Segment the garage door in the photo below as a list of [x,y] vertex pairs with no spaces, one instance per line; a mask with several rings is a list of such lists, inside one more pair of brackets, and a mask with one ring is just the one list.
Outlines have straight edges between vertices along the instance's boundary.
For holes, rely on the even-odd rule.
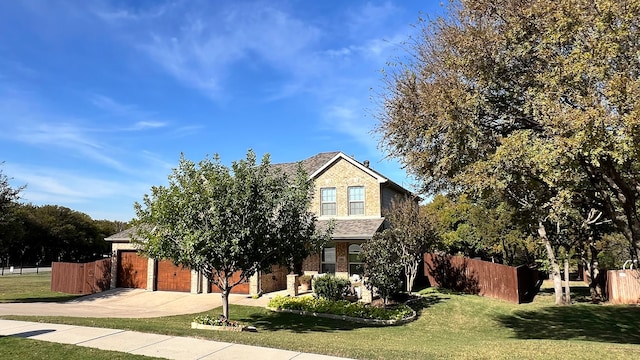
[[172,291],[189,292],[191,289],[191,272],[189,269],[174,265],[170,260],[163,260],[158,262],[157,268],[156,289],[160,291]]
[[118,255],[118,268],[117,287],[146,289],[147,281],[147,274],[148,258],[138,255],[136,251],[120,251]]
[[[249,294],[249,283],[248,281],[237,285],[232,289],[231,293],[236,294]],[[234,283],[240,279],[240,276],[241,272],[239,271],[235,273],[234,273],[231,280]],[[211,284],[210,292],[215,293],[219,293],[220,289],[216,286],[213,284]]]

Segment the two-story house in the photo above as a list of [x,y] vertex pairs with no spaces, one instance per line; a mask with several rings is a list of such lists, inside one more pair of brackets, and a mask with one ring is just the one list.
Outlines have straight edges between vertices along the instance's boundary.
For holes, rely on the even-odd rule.
[[[315,184],[315,194],[312,205],[312,211],[318,215],[318,227],[326,227],[332,219],[335,225],[331,242],[327,244],[321,252],[306,259],[303,263],[304,274],[332,273],[342,277],[349,277],[355,274],[362,275],[361,244],[372,238],[375,233],[382,230],[384,225],[383,211],[390,207],[392,199],[397,196],[411,195],[409,191],[371,168],[368,161],[360,162],[341,152],[328,152],[315,155],[302,161],[302,166]],[[169,260],[159,261],[145,258],[138,254],[130,240],[133,231],[130,229],[104,239],[111,242],[114,261],[112,267],[112,287],[129,287],[159,290],[202,292],[217,292],[215,288],[196,272],[173,265]],[[287,270],[275,266],[270,274],[257,274],[244,286],[235,287],[233,292],[253,294],[285,289]],[[294,174],[298,163],[283,163],[272,165],[287,173]]]
[[[384,226],[383,211],[390,207],[393,197],[411,195],[409,191],[371,168],[368,161],[360,162],[341,152],[320,153],[301,162],[303,166],[315,184],[315,194],[311,210],[317,214],[319,220],[318,227],[325,228],[332,218],[335,226],[331,241],[321,252],[306,259],[303,264],[304,274],[333,273],[337,276],[349,277],[355,274],[363,275],[363,266],[361,258],[361,244],[369,239]],[[298,163],[288,163],[286,164],[275,164],[287,172],[294,172]]]

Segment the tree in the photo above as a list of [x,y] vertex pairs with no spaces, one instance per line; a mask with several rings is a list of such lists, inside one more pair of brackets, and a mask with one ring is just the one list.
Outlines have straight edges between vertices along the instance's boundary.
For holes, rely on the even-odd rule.
[[[0,264],[8,257],[14,240],[15,230],[15,226],[13,226],[14,219],[13,215],[14,213],[13,209],[20,197],[20,192],[24,190],[25,186],[14,188],[9,184],[9,179],[0,169]],[[4,266],[2,270],[4,273]],[[1,166],[4,163],[0,163]]]
[[460,254],[472,258],[477,257],[512,266],[534,263],[538,258],[538,247],[533,237],[529,234],[528,223],[520,218],[518,213],[513,207],[497,198],[491,199],[474,199],[464,194],[457,197],[438,195],[434,197],[432,201],[422,206],[421,211],[432,220],[433,226],[439,239],[438,249],[451,254]]
[[435,232],[428,218],[421,213],[419,205],[413,198],[407,197],[392,200],[390,209],[384,213],[385,218],[389,226],[389,231],[393,232],[392,240],[398,247],[398,257],[396,261],[402,265],[406,279],[406,291],[411,292],[419,268],[419,264],[423,261],[423,254],[431,248],[432,248],[436,241]]
[[395,294],[401,291],[402,287],[401,276],[403,269],[403,265],[398,260],[402,254],[396,238],[397,232],[390,229],[385,229],[384,231],[375,234],[371,240],[366,242],[362,246],[362,257],[365,268],[366,287],[372,291],[377,290],[383,300],[383,304],[386,306],[390,297]]
[[[387,73],[388,92],[378,130],[383,136],[383,145],[395,156],[399,157],[410,171],[424,179],[424,190],[432,193],[452,191],[475,191],[477,196],[492,191],[529,215],[538,226],[539,237],[545,244],[554,276],[557,271],[548,225],[563,221],[559,217],[571,208],[591,207],[604,213],[626,237],[636,250],[640,249],[640,218],[637,210],[640,193],[640,109],[637,105],[640,86],[640,62],[636,61],[640,46],[640,5],[637,1],[587,0],[554,1],[550,0],[462,0],[451,2],[448,17],[423,24],[421,36],[415,42],[412,63],[398,63],[395,70]],[[561,291],[556,286],[556,299]]]
[[[295,177],[291,179],[271,166],[269,156],[265,155],[259,165],[253,151],[248,151],[246,159],[233,162],[231,168],[221,164],[219,157],[206,158],[197,164],[182,157],[177,168],[170,174],[168,186],[153,186],[150,195],[144,195],[143,204],[135,204],[138,243],[144,253],[154,258],[166,258],[200,272],[211,282],[220,288],[223,306],[223,315],[228,318],[228,297],[233,287],[246,281],[258,271],[269,271],[274,264],[291,266],[318,249],[330,235],[330,229],[322,233],[315,231],[316,216],[308,210],[313,193],[313,184],[300,165]],[[231,279],[235,273],[241,274],[236,280]]]
[[[483,182],[487,178],[470,169],[476,164],[488,162],[502,148],[502,156],[509,157],[509,153],[531,143],[546,150],[539,153],[530,152],[527,164],[542,171],[537,179],[529,179],[548,189],[549,198],[538,203],[546,210],[564,200],[575,201],[577,193],[594,208],[604,213],[628,239],[637,252],[640,247],[640,217],[637,210],[640,190],[640,108],[637,103],[640,92],[640,63],[636,60],[640,47],[640,3],[636,1],[590,0],[461,0],[451,2],[447,17],[422,22],[422,32],[413,44],[412,60],[397,63],[387,74],[387,91],[378,129],[389,152],[400,159],[412,173],[423,179],[425,191],[432,193],[462,189],[467,181]],[[506,175],[502,179],[515,181],[528,170],[515,163],[509,169],[493,169]],[[527,142],[515,141],[517,137],[528,138]],[[544,220],[553,211],[539,218]]]

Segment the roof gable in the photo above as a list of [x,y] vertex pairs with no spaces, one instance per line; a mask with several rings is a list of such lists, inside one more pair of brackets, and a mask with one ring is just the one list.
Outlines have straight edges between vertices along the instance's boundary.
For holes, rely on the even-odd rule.
[[297,162],[282,163],[272,164],[273,167],[280,170],[290,177],[295,176],[298,164],[301,164],[303,168],[309,176],[311,178],[315,179],[323,172],[341,159],[346,161],[377,180],[378,182],[395,188],[399,191],[407,194],[412,195],[411,191],[392,181],[375,170],[359,162],[353,158],[339,151],[327,152],[319,153],[304,160]]
[[341,159],[346,161],[374,178],[380,183],[384,183],[388,181],[388,179],[379,173],[357,161],[351,157],[346,155],[341,152],[337,152],[334,157],[329,160],[319,167],[309,175],[311,179],[312,178],[316,178],[323,172],[334,164]]

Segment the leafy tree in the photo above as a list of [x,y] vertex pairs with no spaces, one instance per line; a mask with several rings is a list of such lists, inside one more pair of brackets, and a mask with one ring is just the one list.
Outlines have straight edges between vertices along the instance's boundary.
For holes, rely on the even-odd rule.
[[[154,258],[166,258],[200,272],[211,282],[221,289],[224,316],[229,318],[228,297],[233,287],[246,281],[258,271],[269,271],[274,264],[291,266],[318,249],[330,235],[330,229],[321,234],[315,230],[316,216],[308,210],[312,196],[313,184],[300,165],[294,178],[290,178],[270,166],[270,158],[266,154],[258,165],[254,151],[248,151],[246,159],[233,162],[230,168],[222,164],[216,154],[213,159],[208,157],[196,164],[182,156],[178,166],[169,176],[169,186],[152,186],[151,194],[144,196],[143,204],[135,203],[137,234],[142,251]],[[237,271],[240,275],[235,282],[232,278]]]
[[408,197],[392,200],[390,209],[384,213],[385,218],[389,226],[389,231],[393,232],[393,240],[398,247],[399,256],[396,261],[402,265],[406,279],[406,291],[411,292],[413,285],[418,274],[419,265],[423,260],[423,254],[432,248],[436,242],[435,232],[429,220],[429,218],[420,213],[420,208],[417,202],[412,198]]
[[397,241],[396,232],[391,229],[385,229],[384,231],[375,234],[373,238],[362,245],[362,257],[365,268],[366,286],[372,291],[377,290],[383,300],[385,307],[391,296],[401,291],[402,287],[401,275],[403,270],[403,265],[397,260],[401,257],[402,253]]
[[534,263],[538,258],[538,247],[535,240],[529,235],[528,223],[519,218],[518,214],[514,208],[508,204],[497,199],[482,199],[474,200],[464,194],[454,199],[441,195],[435,196],[431,202],[422,206],[422,212],[431,219],[437,235],[440,240],[438,246],[440,250],[453,254],[462,254],[468,257],[478,257],[513,266]]
[[[640,217],[637,210],[640,193],[640,109],[637,105],[640,87],[640,63],[636,60],[640,47],[640,5],[637,1],[587,0],[554,1],[550,0],[461,0],[451,2],[447,17],[423,23],[421,36],[415,40],[411,63],[397,63],[395,69],[387,73],[388,90],[378,130],[383,136],[383,143],[392,154],[400,158],[410,171],[422,178],[425,191],[433,193],[456,190],[473,191],[483,196],[489,190],[529,216],[545,246],[554,277],[559,282],[559,271],[555,257],[553,239],[547,227],[565,221],[561,218],[570,209],[593,208],[602,212],[625,235],[637,252],[640,247]],[[561,291],[556,285],[556,300]]]
[[14,223],[16,220],[13,209],[16,205],[20,197],[20,193],[26,186],[22,186],[15,188],[9,184],[9,179],[0,169],[0,262],[8,259],[15,235],[15,228]]

